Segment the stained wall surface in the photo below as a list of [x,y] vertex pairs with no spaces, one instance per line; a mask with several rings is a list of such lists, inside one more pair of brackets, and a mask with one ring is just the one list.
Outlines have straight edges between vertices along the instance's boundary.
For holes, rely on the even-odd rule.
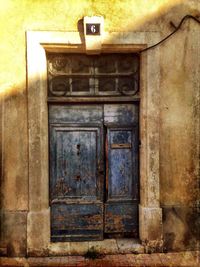
[[[1,169],[1,239],[0,248],[6,248],[9,256],[24,256],[26,252],[26,225],[28,206],[28,131],[26,73],[26,30],[47,31],[78,31],[78,23],[84,16],[101,15],[105,17],[105,31],[160,31],[163,37],[170,33],[173,29],[170,25],[171,20],[176,26],[184,15],[189,14],[200,17],[200,2],[196,0],[139,0],[109,1],[85,0],[81,1],[47,0],[40,1],[18,0],[0,1],[0,49],[1,53],[0,68],[0,101],[1,107],[0,111]],[[196,248],[200,225],[197,210],[199,167],[199,124],[200,60],[200,25],[191,20],[184,23],[180,31],[160,46],[161,55],[160,62],[161,71],[160,96],[160,184],[161,206],[163,210],[163,222],[164,250],[177,250],[192,249]]]

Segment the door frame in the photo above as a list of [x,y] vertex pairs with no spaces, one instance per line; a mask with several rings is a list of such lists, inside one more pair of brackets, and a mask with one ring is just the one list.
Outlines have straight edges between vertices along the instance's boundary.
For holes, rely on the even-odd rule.
[[[29,209],[27,219],[27,251],[28,255],[70,255],[74,253],[70,242],[56,243],[50,243],[50,219],[49,194],[48,125],[47,80],[46,51],[57,52],[69,52],[85,53],[85,43],[79,32],[28,31],[26,35],[27,49],[27,77],[28,111],[29,147]],[[146,249],[151,249],[151,251],[162,250],[163,239],[162,234],[162,209],[160,205],[159,157],[159,144],[160,94],[159,90],[160,80],[160,56],[159,47],[157,47],[141,54],[140,65],[140,120],[139,124],[140,130],[140,178],[139,231],[139,237],[142,244]],[[160,32],[106,32],[102,41],[102,52],[116,53],[136,52],[159,41],[160,37]],[[82,254],[82,246],[78,241],[77,253]]]

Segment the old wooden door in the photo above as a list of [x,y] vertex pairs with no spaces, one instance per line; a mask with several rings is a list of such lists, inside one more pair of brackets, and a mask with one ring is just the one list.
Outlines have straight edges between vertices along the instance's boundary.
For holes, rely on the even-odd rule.
[[137,216],[138,194],[138,129],[137,125],[138,115],[138,106],[131,104],[105,104],[103,105],[51,105],[49,109],[50,135],[50,173],[51,211],[51,228],[53,241],[80,240],[102,240],[104,234],[127,234],[136,235],[138,222]]

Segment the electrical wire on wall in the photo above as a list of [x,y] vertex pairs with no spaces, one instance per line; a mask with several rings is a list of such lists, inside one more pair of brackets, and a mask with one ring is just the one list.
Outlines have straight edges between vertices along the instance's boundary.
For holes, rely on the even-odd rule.
[[170,21],[170,25],[174,27],[176,29],[160,41],[157,43],[153,45],[139,51],[139,53],[142,53],[155,47],[159,45],[164,42],[177,32],[181,29],[181,27],[185,20],[189,19],[193,19],[195,21],[200,24],[200,20],[195,17],[191,15],[187,15],[183,17],[177,27],[175,26],[173,22]]
[[[176,27],[172,21],[170,21],[170,25],[176,29],[173,31],[168,35],[157,43],[153,45],[143,49],[137,52],[140,54],[156,47],[164,42],[177,32],[181,29],[181,27],[186,20],[191,19],[198,23],[199,24],[200,24],[200,20],[195,17],[191,15],[187,15],[183,17],[177,27]],[[127,94],[126,92],[119,89],[119,90],[121,94],[121,95],[132,96],[136,95],[139,89],[135,92],[133,93],[135,94]]]

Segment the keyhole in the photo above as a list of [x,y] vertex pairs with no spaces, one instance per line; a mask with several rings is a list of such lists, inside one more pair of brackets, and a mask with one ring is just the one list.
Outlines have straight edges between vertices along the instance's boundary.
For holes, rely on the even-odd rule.
[[77,175],[76,178],[77,181],[81,180],[81,179],[80,175]]
[[80,144],[77,144],[77,154],[79,157],[80,153]]
[[80,144],[77,144],[77,148],[79,151],[80,147]]

